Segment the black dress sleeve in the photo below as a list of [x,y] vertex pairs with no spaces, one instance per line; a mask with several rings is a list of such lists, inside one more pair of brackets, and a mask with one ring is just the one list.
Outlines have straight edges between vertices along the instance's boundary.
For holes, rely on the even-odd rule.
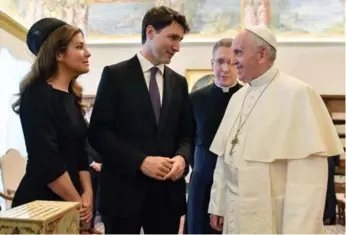
[[91,165],[94,161],[98,163],[101,163],[102,162],[101,157],[96,151],[90,144],[88,140],[86,142],[86,150],[88,155],[89,165]]
[[26,139],[27,151],[30,157],[28,163],[31,165],[30,170],[31,175],[35,176],[36,180],[45,184],[49,184],[61,176],[66,170],[66,166],[63,158],[59,153],[59,143],[57,135],[54,114],[54,105],[53,98],[48,90],[40,91],[35,90],[26,95],[23,95],[20,110],[20,117],[22,122],[23,130]]

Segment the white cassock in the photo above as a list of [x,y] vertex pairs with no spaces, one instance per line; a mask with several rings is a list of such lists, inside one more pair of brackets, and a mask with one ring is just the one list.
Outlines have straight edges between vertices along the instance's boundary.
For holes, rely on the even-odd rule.
[[[311,87],[295,78],[279,72],[274,65],[265,74],[246,85],[233,96],[226,110],[225,114],[212,144],[210,150],[219,156],[216,165],[208,213],[225,217],[223,233],[245,233],[249,234],[258,233],[270,234],[275,233],[323,233],[323,215],[326,193],[328,168],[326,157],[341,154],[343,149],[328,112],[320,96]],[[239,143],[235,145],[232,155],[230,152],[239,122],[239,115],[243,105],[242,122],[248,117],[238,135]],[[268,88],[263,93],[255,105],[257,99],[268,84]]]

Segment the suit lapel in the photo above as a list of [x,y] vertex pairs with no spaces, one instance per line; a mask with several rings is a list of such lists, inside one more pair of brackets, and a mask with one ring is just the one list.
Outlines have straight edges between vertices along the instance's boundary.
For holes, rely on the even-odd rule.
[[142,68],[136,55],[129,61],[130,63],[129,70],[131,75],[130,77],[134,79],[133,91],[132,92],[141,99],[145,110],[149,110],[150,119],[152,120],[152,124],[157,128],[157,125],[153,108],[147,85],[146,84]]
[[159,131],[160,133],[163,129],[165,125],[168,118],[170,105],[171,104],[174,86],[174,82],[175,80],[173,78],[174,75],[170,69],[166,66],[165,66],[163,78],[164,83],[163,90],[163,98],[161,110],[160,114],[159,125]]

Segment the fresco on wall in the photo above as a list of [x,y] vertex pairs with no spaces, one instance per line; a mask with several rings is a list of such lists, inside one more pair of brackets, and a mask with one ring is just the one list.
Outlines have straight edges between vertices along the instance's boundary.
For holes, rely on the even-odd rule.
[[270,0],[242,0],[242,14],[243,24],[245,27],[249,26],[262,24],[269,25],[270,23]]
[[344,25],[345,19],[344,17],[345,1],[343,0],[271,0],[271,27],[278,35],[292,37],[298,37],[302,36],[307,37],[343,37],[344,33]]
[[153,6],[152,0],[135,1],[131,1],[113,2],[99,2],[89,3],[88,22],[88,37],[99,37],[103,35],[118,35],[127,36],[136,35],[140,34],[141,30],[141,22],[145,12]]
[[241,28],[241,18],[239,8],[240,10],[240,1],[216,0],[193,0],[196,2],[192,4],[189,0],[185,0],[184,12],[187,17],[187,19],[191,26],[191,33],[209,36],[216,35],[232,35]]
[[57,18],[62,19],[70,24],[74,25],[82,29],[85,34],[87,31],[86,27],[87,25],[87,12],[88,6],[86,0],[0,0],[3,1],[7,1],[6,7],[4,10],[8,12],[10,16],[14,16],[14,18],[20,19],[25,26],[29,27],[36,21],[44,17],[53,17]]
[[241,27],[240,16],[240,1],[218,0],[142,0],[112,1],[110,0],[102,1],[89,0],[88,25],[88,34],[90,38],[99,37],[102,35],[110,36],[138,36],[141,32],[141,24],[143,16],[147,10],[154,6],[166,5],[186,15],[187,20],[191,28],[191,35],[205,36],[228,35],[232,34]]
[[214,39],[227,36],[231,37],[244,26],[266,24],[283,40],[287,38],[304,39],[339,39],[344,37],[344,0],[0,0],[0,8],[29,28],[34,22],[43,17],[55,17],[63,20],[82,29],[88,40],[101,39],[109,40],[120,39],[134,39],[140,41],[141,25],[142,19],[146,11],[154,6],[166,5],[184,14],[191,28],[190,34],[185,38],[209,38]]

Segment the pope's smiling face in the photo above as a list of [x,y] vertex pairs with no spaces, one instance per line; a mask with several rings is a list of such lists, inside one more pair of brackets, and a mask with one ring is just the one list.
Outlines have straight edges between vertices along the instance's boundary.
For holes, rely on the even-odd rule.
[[272,63],[269,59],[268,55],[268,48],[266,47],[256,45],[258,40],[254,34],[246,30],[243,30],[237,35],[233,41],[232,46],[232,50],[233,54],[232,59],[232,64],[237,67],[238,72],[239,80],[245,83],[247,83],[257,78],[263,74],[267,69],[268,65]]

